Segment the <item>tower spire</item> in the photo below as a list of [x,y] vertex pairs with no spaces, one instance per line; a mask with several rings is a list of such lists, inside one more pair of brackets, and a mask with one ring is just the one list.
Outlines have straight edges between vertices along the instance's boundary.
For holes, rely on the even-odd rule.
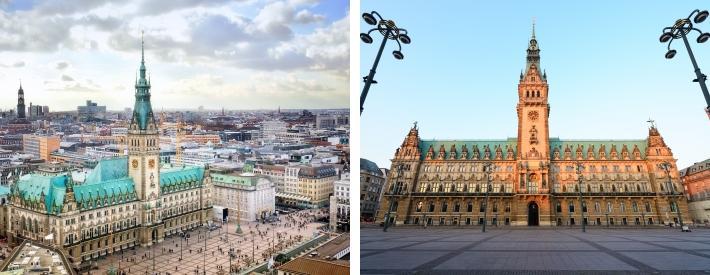
[[543,79],[542,75],[540,72],[540,63],[539,65],[540,57],[539,53],[540,51],[536,38],[535,31],[535,20],[533,17],[532,26],[532,32],[528,47],[527,49],[526,66],[524,74],[526,77],[529,73],[530,69],[534,66],[535,68],[534,72],[536,73],[537,79]]
[[[144,32],[142,29],[141,36],[141,62],[143,65],[144,61]],[[534,33],[533,36],[534,38]]]

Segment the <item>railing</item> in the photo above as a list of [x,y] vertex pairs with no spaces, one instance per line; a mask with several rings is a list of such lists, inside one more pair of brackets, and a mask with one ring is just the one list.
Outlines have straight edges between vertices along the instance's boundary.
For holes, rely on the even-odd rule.
[[[314,247],[323,242],[328,240],[329,236],[328,234],[320,234],[318,236],[284,252],[275,254],[280,254],[284,256],[286,260],[283,263]],[[255,272],[265,274],[268,270],[268,261],[263,263],[262,263],[246,269],[237,273],[238,274],[251,274]]]

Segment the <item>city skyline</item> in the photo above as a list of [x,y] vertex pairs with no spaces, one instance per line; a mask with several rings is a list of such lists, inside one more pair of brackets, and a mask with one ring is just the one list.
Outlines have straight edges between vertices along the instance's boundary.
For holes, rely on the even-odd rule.
[[[682,42],[672,44],[679,54],[672,60],[665,59],[666,45],[657,42],[662,29],[697,8],[689,3],[670,6],[660,2],[648,2],[640,12],[633,3],[613,3],[609,2],[549,4],[541,3],[457,3],[454,8],[450,5],[429,4],[409,6],[397,1],[374,4],[368,1],[362,3],[361,12],[377,11],[386,19],[393,19],[399,27],[407,29],[412,42],[402,47],[403,60],[395,60],[390,53],[398,46],[388,43],[374,79],[379,82],[372,86],[364,107],[361,126],[361,157],[375,162],[379,167],[390,168],[390,160],[415,121],[419,121],[420,135],[423,139],[450,140],[515,137],[517,88],[520,71],[525,69],[525,53],[534,19],[540,50],[542,69],[546,71],[550,88],[550,136],[565,139],[645,139],[648,135],[648,119],[655,120],[660,132],[672,150],[680,168],[705,160],[709,152],[703,137],[710,135],[702,95],[697,83],[691,82],[694,77],[693,70]],[[361,56],[360,76],[367,75],[382,37],[374,32],[372,45],[360,42]],[[710,51],[705,44],[696,43],[693,35],[690,41],[701,69],[709,70]],[[372,27],[359,19],[361,31],[365,32]],[[444,22],[456,28],[442,28],[432,22]],[[706,32],[710,27],[706,22],[697,26]],[[421,20],[421,10],[426,10],[426,20]]]
[[[89,99],[112,110],[121,110],[131,106],[137,59],[140,55],[141,31],[145,32],[146,63],[151,67],[153,99],[164,104],[155,106],[156,110],[203,106],[207,110],[236,109],[299,109],[348,108],[348,68],[349,58],[347,1],[216,1],[205,3],[174,2],[157,5],[150,1],[125,3],[114,1],[63,4],[56,2],[14,2],[0,3],[0,20],[9,27],[1,29],[11,38],[0,45],[0,81],[3,96],[16,98],[21,79],[27,105],[48,105],[51,111],[72,111]],[[1,110],[15,109],[16,100],[0,103]]]

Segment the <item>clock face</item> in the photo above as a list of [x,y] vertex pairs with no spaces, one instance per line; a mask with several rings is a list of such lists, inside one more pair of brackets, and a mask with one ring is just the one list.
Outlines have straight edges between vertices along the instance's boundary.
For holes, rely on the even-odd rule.
[[154,168],[155,166],[155,161],[154,159],[150,159],[148,163],[148,164],[150,168]]
[[529,112],[528,113],[528,118],[533,121],[537,120],[538,116],[539,118],[539,113],[536,111],[531,111]]
[[133,168],[138,168],[138,161],[136,160],[132,160],[132,164],[131,162]]

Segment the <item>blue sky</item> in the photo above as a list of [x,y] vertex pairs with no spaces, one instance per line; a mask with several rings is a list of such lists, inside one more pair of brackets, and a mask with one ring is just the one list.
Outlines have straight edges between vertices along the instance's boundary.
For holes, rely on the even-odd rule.
[[[135,75],[139,65],[141,31],[145,30],[146,62],[153,86],[153,99],[155,108],[178,109],[194,109],[201,105],[208,109],[335,108],[347,108],[349,104],[349,10],[348,0],[191,0],[169,1],[137,0],[130,1],[116,0],[71,1],[49,0],[0,0],[0,84],[0,96],[14,98],[21,78],[27,103],[50,106],[50,111],[74,110],[89,98],[115,111],[132,106]],[[15,100],[0,101],[0,111],[14,108]]]
[[[704,112],[705,103],[698,84],[690,81],[695,78],[688,55],[680,40],[671,45],[679,52],[673,60],[665,60],[666,45],[658,42],[662,28],[673,24],[677,18],[687,17],[693,9],[710,9],[710,5],[697,1],[672,2],[658,1],[447,1],[388,1],[363,0],[361,6],[362,12],[375,10],[409,32],[413,43],[403,46],[404,60],[395,60],[390,53],[397,48],[395,43],[388,43],[375,78],[379,83],[371,87],[361,120],[361,156],[389,169],[390,160],[414,121],[419,121],[421,139],[471,139],[516,137],[517,133],[517,118],[515,109],[519,75],[525,64],[526,49],[531,33],[531,22],[535,17],[537,38],[541,51],[541,67],[546,70],[550,87],[550,136],[565,139],[645,139],[648,133],[648,117],[653,118],[681,167],[710,158],[710,122]],[[361,77],[368,73],[382,37],[374,36],[375,44],[361,44]],[[697,44],[693,33],[691,44],[700,67],[705,74],[710,74],[710,43]],[[696,26],[710,33],[710,20]],[[360,30],[371,27],[360,20]]]

